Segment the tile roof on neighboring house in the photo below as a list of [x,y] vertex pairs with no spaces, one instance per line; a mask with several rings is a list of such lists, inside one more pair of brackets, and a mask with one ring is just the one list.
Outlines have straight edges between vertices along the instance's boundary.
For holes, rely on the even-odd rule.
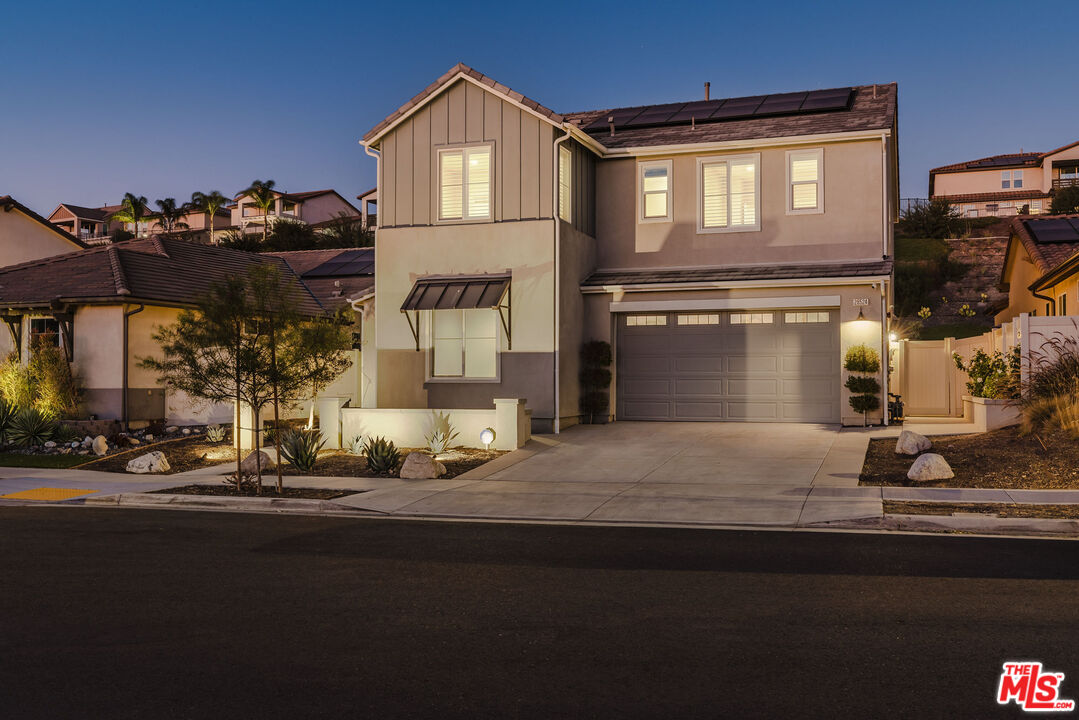
[[930,174],[942,172],[984,170],[988,169],[1016,167],[1029,167],[1039,165],[1045,154],[1036,152],[1026,152],[997,155],[938,167],[930,170]]
[[892,260],[882,260],[853,263],[823,263],[791,265],[762,265],[703,268],[619,270],[600,270],[594,273],[581,284],[582,289],[622,286],[666,284],[736,282],[740,281],[884,276],[892,272]]
[[356,199],[361,200],[377,192],[377,186],[356,196]]
[[55,225],[47,219],[16,200],[9,195],[0,196],[0,210],[6,211],[16,210],[77,246],[81,248],[88,247],[85,243],[69,233]]
[[121,206],[106,206],[99,208],[89,208],[61,202],[60,207],[64,208],[73,214],[76,218],[95,221],[104,221],[112,214],[121,208]]
[[[302,202],[314,198],[332,194],[337,196],[341,201],[353,209],[357,215],[361,212],[334,189],[325,189],[323,190],[307,191],[294,193],[277,190],[271,191],[274,195],[283,199],[298,202]],[[237,194],[234,198],[235,201],[247,195],[246,191]],[[233,203],[229,208],[236,207]]]
[[55,304],[107,304],[119,302],[143,302],[168,306],[192,306],[215,284],[242,273],[257,264],[272,263],[282,268],[284,281],[292,284],[297,293],[299,312],[312,316],[325,315],[327,311],[283,259],[163,237],[154,237],[101,246],[0,269],[0,307],[43,307]]
[[527,107],[538,114],[545,117],[555,124],[560,124],[564,121],[562,116],[520,93],[513,90],[463,63],[458,63],[423,90],[384,119],[363,136],[363,142],[369,143],[416,107],[423,103],[453,81],[459,76],[467,76],[493,91]]
[[369,295],[374,287],[374,248],[341,248],[303,251],[290,251],[266,253],[284,260],[325,307],[332,310],[347,306],[349,302]]
[[[1038,216],[1018,216],[1011,219],[1012,236],[1008,245],[1017,238],[1024,247],[1041,276],[1031,287],[1032,289],[1042,284],[1048,276],[1055,275],[1057,270],[1074,258],[1079,252],[1079,213],[1070,215]],[[1048,225],[1061,220],[1070,220],[1076,231],[1073,240],[1058,240],[1046,232]],[[1002,271],[1001,282],[1006,283],[1007,262]]]
[[1042,199],[1051,197],[1051,194],[1037,189],[1019,190],[951,195],[933,195],[934,199],[946,199],[952,203],[987,202],[1032,199]]

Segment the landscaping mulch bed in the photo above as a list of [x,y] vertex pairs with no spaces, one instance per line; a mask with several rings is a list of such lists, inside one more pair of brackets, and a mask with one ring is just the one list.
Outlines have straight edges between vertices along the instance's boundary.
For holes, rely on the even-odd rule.
[[[227,440],[220,443],[210,443],[202,435],[179,440],[145,445],[120,454],[112,455],[81,465],[85,469],[107,472],[125,473],[128,462],[142,454],[156,450],[164,452],[171,469],[168,475],[224,464],[236,464],[236,453]],[[374,473],[369,470],[365,458],[348,454],[345,450],[332,450],[322,452],[313,470],[309,472],[301,472],[286,462],[283,466],[282,475],[289,476],[364,477],[385,477],[396,476],[396,472],[391,475]],[[440,460],[447,468],[446,477],[452,478],[486,463],[505,453],[501,451],[466,448],[459,448],[447,452],[447,459]],[[417,451],[424,452],[423,448],[401,448],[402,461],[409,452]],[[264,477],[276,475],[274,470],[265,470]],[[229,471],[229,467],[222,467],[222,474]]]
[[260,497],[329,500],[355,494],[358,491],[335,489],[302,488],[284,487],[282,492],[278,493],[275,484],[264,482],[261,495],[253,488],[245,488],[238,492],[234,487],[227,485],[189,485],[152,491],[157,494],[174,494],[207,496]]
[[905,476],[915,457],[895,455],[895,438],[871,440],[859,481],[861,485],[925,487],[1039,489],[1079,489],[1079,442],[1061,437],[1047,439],[1045,449],[1034,436],[1020,436],[1017,428],[1013,427],[980,434],[931,437],[933,447],[928,451],[942,455],[951,467],[955,475],[953,479],[915,483]]
[[937,515],[951,516],[955,513],[974,514],[982,514],[1005,518],[1079,519],[1079,504],[1016,504],[994,503],[949,503],[902,501],[887,501],[883,502],[884,514]]

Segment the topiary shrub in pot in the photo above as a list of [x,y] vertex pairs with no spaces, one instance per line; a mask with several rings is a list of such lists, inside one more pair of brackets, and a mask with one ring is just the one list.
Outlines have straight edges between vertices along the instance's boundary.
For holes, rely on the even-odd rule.
[[875,376],[881,369],[880,355],[876,350],[864,344],[849,347],[844,360],[844,369],[851,373],[844,386],[852,393],[848,402],[854,411],[863,414],[863,426],[867,425],[867,414],[880,408],[880,384]]
[[580,357],[581,367],[579,375],[581,394],[579,402],[582,422],[594,423],[598,422],[606,422],[609,417],[609,389],[612,377],[610,369],[612,354],[610,344],[604,341],[590,341],[582,345]]

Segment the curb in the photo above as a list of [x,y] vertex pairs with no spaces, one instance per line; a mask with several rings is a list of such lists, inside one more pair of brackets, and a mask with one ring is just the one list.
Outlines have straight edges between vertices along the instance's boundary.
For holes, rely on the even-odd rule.
[[68,502],[75,504],[91,506],[113,506],[142,508],[220,510],[271,513],[280,512],[294,513],[346,515],[375,515],[379,514],[354,508],[327,500],[280,498],[208,496],[173,494],[122,493],[116,495],[89,497]]
[[1026,535],[1066,537],[1079,540],[1079,519],[1031,518],[966,517],[942,515],[887,514],[878,518],[867,518],[863,520],[814,523],[802,526],[808,529],[841,529],[910,532],[943,532],[999,535],[1003,536]]

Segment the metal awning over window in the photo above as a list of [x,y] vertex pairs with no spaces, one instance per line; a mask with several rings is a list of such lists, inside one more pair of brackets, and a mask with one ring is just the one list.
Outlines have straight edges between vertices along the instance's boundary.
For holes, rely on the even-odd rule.
[[512,349],[510,296],[509,289],[511,278],[509,273],[501,274],[434,276],[418,278],[401,307],[401,311],[406,315],[416,342],[416,349],[420,350],[419,333],[419,312],[423,310],[497,309],[507,337],[508,348]]

